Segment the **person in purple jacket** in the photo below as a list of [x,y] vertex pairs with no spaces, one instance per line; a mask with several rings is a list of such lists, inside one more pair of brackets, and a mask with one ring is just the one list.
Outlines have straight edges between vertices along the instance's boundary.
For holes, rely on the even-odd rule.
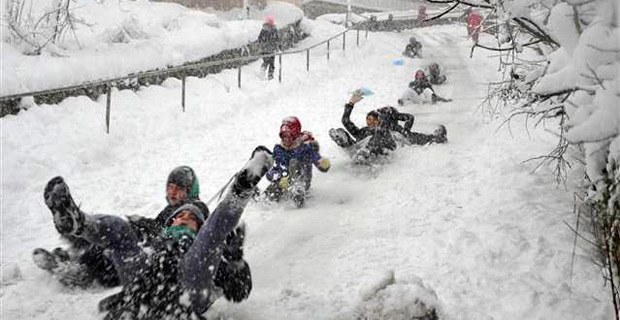
[[252,286],[249,266],[240,256],[242,252],[231,255],[224,254],[231,234],[235,231],[243,233],[243,225],[239,226],[240,218],[258,183],[272,165],[273,159],[271,152],[261,145],[254,150],[250,159],[237,174],[227,193],[212,214],[207,217],[200,207],[189,201],[178,208],[165,220],[163,229],[148,250],[139,245],[138,237],[127,220],[115,215],[88,214],[80,210],[75,203],[63,178],[55,177],[48,182],[44,191],[45,203],[52,213],[55,226],[60,233],[83,238],[103,248],[113,263],[123,287],[122,291],[101,301],[99,307],[101,312],[106,312],[105,320],[118,319],[140,320],[153,319],[205,319],[202,315],[222,295],[233,302],[240,302],[248,297]]
[[301,123],[297,117],[291,116],[283,119],[280,129],[280,133],[281,143],[275,145],[273,150],[274,160],[274,166],[267,172],[267,179],[273,183],[265,191],[269,200],[278,201],[284,197],[288,197],[292,198],[297,207],[302,207],[305,202],[305,198],[310,187],[312,178],[312,165],[316,166],[322,172],[327,172],[330,167],[330,163],[328,159],[321,156],[319,152],[319,145],[310,132],[301,130]]

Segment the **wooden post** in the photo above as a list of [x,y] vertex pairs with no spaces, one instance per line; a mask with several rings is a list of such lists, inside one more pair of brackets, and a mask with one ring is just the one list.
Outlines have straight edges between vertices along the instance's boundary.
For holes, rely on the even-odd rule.
[[186,81],[186,77],[183,76],[182,79],[182,96],[181,101],[182,107],[182,111],[185,112],[185,103]]
[[327,43],[327,59],[329,62],[330,56],[330,40],[328,40]]
[[356,42],[357,46],[359,46],[360,30],[358,25],[356,32]]
[[369,28],[367,25],[367,29],[365,31],[365,39],[368,39],[368,31],[369,33],[368,28]]
[[281,84],[282,81],[282,54],[279,54],[279,70],[278,79]]
[[239,66],[238,69],[238,88],[241,88],[241,66]]
[[343,35],[343,51],[345,51],[346,45],[346,32],[344,32]]
[[307,62],[306,60],[307,71],[309,71],[309,67],[310,63],[309,65],[310,57],[310,51],[309,49],[305,50],[307,51]]
[[110,121],[111,101],[111,91],[112,87],[111,84],[107,84],[107,88],[106,107],[106,133],[109,134],[110,125]]

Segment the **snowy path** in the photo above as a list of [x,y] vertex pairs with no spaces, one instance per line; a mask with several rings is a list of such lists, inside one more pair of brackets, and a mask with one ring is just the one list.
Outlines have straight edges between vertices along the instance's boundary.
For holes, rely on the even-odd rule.
[[[138,91],[115,92],[110,136],[103,135],[103,103],[81,98],[69,99],[58,106],[32,109],[18,117],[2,118],[3,164],[2,265],[5,276],[18,266],[23,277],[2,278],[2,319],[97,319],[96,302],[110,292],[98,290],[73,291],[62,288],[30,262],[31,248],[60,245],[40,195],[46,180],[55,175],[64,175],[85,211],[153,215],[164,206],[163,189],[168,170],[183,163],[194,167],[200,178],[203,198],[208,199],[242,164],[256,144],[274,145],[282,117],[296,114],[321,143],[322,153],[333,161],[329,174],[315,173],[312,196],[305,209],[295,209],[289,204],[251,204],[244,215],[249,229],[246,254],[253,271],[254,290],[249,300],[237,305],[218,300],[207,316],[237,319],[345,319],[358,300],[360,290],[391,269],[400,277],[418,275],[438,294],[446,319],[607,319],[612,315],[599,273],[582,250],[578,248],[571,291],[568,286],[573,236],[563,222],[573,223],[571,195],[563,189],[556,189],[548,172],[529,173],[535,164],[520,162],[549,150],[554,138],[537,131],[527,134],[514,127],[512,138],[506,130],[495,131],[497,123],[485,124],[476,109],[486,88],[481,84],[495,77],[495,59],[479,54],[472,60],[462,27],[443,26],[421,29],[415,34],[425,45],[426,60],[407,60],[405,67],[392,65],[412,32],[375,34],[358,49],[349,46],[346,52],[333,52],[329,64],[319,52],[313,52],[310,74],[305,72],[305,55],[285,58],[284,83],[258,81],[255,74],[258,64],[244,71],[244,88],[236,89],[234,71],[188,81],[188,109],[184,115],[178,111],[179,81],[170,81]],[[399,150],[389,164],[369,175],[353,168],[327,136],[328,128],[340,126],[342,107],[352,89],[365,85],[376,93],[355,107],[353,121],[361,124],[368,110],[394,103],[417,68],[436,58],[448,73],[449,82],[437,88],[439,93],[456,101],[441,105],[405,106],[405,110],[416,114],[415,131],[428,132],[441,122],[448,128],[449,144],[415,147]]]

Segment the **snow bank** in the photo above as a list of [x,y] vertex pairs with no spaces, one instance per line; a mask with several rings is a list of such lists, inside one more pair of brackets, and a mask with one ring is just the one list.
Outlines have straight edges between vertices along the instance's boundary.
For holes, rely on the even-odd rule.
[[3,42],[0,51],[3,61],[3,70],[0,76],[0,94],[5,95],[28,91],[42,90],[81,83],[87,81],[116,77],[136,72],[178,65],[216,54],[224,50],[241,47],[256,40],[262,26],[264,15],[274,15],[279,26],[283,26],[301,19],[304,13],[298,8],[289,4],[277,2],[271,4],[262,12],[256,13],[256,20],[227,21],[214,14],[186,8],[172,3],[127,0],[98,2],[82,0],[75,6],[74,14],[77,18],[88,22],[90,26],[78,25],[75,38],[69,33],[58,46],[64,49],[61,56],[56,56],[45,51],[39,56],[23,56],[18,46]]

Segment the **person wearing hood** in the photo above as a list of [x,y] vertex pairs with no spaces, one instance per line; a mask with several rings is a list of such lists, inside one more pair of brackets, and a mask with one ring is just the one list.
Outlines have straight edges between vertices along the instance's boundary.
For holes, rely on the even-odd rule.
[[[261,54],[265,55],[268,54],[273,54],[281,49],[279,33],[276,27],[275,22],[275,18],[271,15],[266,17],[266,18],[258,37],[258,43],[260,48]],[[269,80],[273,79],[273,76],[275,68],[275,55],[271,55],[263,58],[261,67],[263,71],[268,71],[268,78]]]
[[303,207],[307,193],[310,188],[312,179],[312,166],[314,165],[320,172],[327,172],[330,167],[330,160],[320,155],[318,142],[314,138],[311,132],[301,130],[301,123],[297,117],[291,116],[283,119],[280,129],[279,135],[281,139],[280,144],[276,144],[273,149],[274,159],[274,165],[267,174],[267,179],[273,183],[265,191],[269,199],[274,201],[278,201],[284,196],[291,196],[297,207]]
[[[59,247],[51,251],[41,248],[36,248],[33,252],[33,260],[38,267],[51,273],[60,283],[69,287],[87,287],[95,283],[105,287],[114,287],[120,285],[120,280],[112,262],[104,253],[102,248],[89,242],[88,240],[70,235],[61,233],[61,238],[69,243],[69,247],[65,249]],[[135,215],[127,216],[128,221],[141,243],[147,244],[160,233],[165,221],[178,207],[188,201],[194,201],[207,215],[209,212],[207,206],[199,200],[199,184],[196,174],[189,166],[181,166],[172,170],[167,179],[165,195],[167,205],[154,219]]]
[[248,297],[252,287],[249,267],[239,254],[225,255],[228,238],[234,232],[244,233],[244,227],[239,222],[245,207],[251,198],[255,187],[273,163],[271,152],[260,145],[253,151],[250,159],[238,173],[225,196],[211,215],[207,215],[195,202],[185,202],[164,219],[162,231],[154,238],[148,250],[141,246],[138,238],[131,225],[123,218],[111,215],[94,215],[83,212],[75,203],[67,185],[62,177],[51,178],[44,190],[45,203],[52,214],[55,227],[61,234],[82,238],[104,249],[114,265],[123,288],[120,292],[100,301],[99,310],[106,313],[105,320],[120,319],[136,320],[157,319],[205,319],[202,315],[222,295],[232,302],[240,302]]

